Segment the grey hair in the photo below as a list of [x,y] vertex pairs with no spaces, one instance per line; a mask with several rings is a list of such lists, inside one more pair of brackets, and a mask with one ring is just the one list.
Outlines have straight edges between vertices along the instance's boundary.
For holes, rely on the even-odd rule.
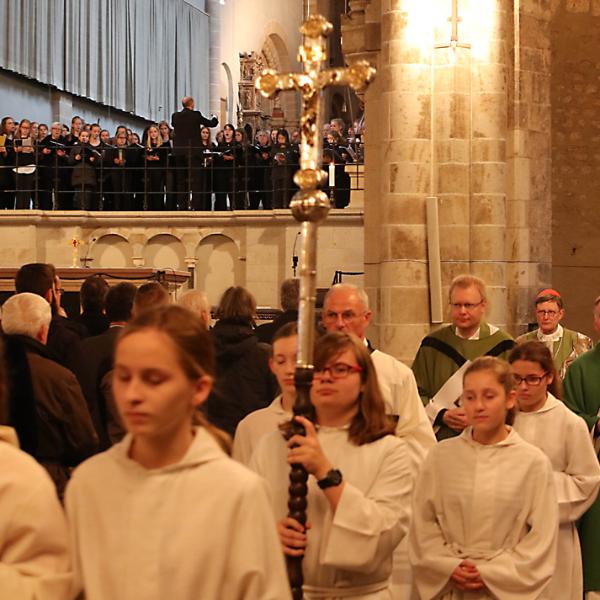
[[361,288],[352,284],[344,283],[339,283],[334,285],[330,288],[326,294],[323,303],[324,307],[325,306],[329,298],[334,292],[339,291],[345,291],[355,293],[364,305],[365,309],[369,310],[369,298],[366,292]]
[[190,290],[186,292],[178,299],[177,304],[195,313],[199,314],[203,312],[211,312],[211,306],[205,293],[199,290]]
[[9,335],[14,334],[25,335],[35,339],[38,335],[42,327],[49,327],[52,318],[50,305],[44,297],[28,292],[23,292],[12,296],[2,305],[1,318],[3,332]]

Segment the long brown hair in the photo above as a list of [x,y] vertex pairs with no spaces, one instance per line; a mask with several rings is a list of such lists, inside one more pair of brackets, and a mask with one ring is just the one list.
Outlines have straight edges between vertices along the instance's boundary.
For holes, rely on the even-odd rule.
[[375,441],[387,435],[393,435],[395,431],[395,423],[386,413],[386,406],[379,386],[375,368],[365,345],[354,335],[342,332],[333,332],[320,337],[315,346],[314,366],[316,371],[325,367],[327,363],[347,350],[351,350],[362,370],[360,374],[363,388],[358,400],[358,411],[350,423],[349,432],[349,439],[358,446]]
[[[169,305],[141,312],[124,327],[118,338],[117,345],[127,336],[148,329],[153,329],[165,334],[169,337],[175,346],[178,354],[178,360],[184,372],[191,381],[206,375],[213,379],[215,374],[215,357],[212,341],[199,316],[178,305]],[[231,440],[227,434],[209,423],[200,412],[196,411],[194,417],[195,424],[202,426],[211,434],[225,451],[229,454],[231,450]]]
[[552,375],[553,379],[546,389],[558,399],[562,399],[562,388],[550,350],[544,343],[536,340],[531,340],[518,345],[513,349],[508,358],[510,364],[520,360],[529,362],[538,363],[544,372]]
[[[507,362],[495,357],[487,356],[483,356],[474,360],[466,369],[463,375],[463,385],[468,375],[474,373],[484,371],[489,371],[495,376],[496,380],[504,389],[506,395],[515,390],[515,383],[513,374],[509,364]],[[515,408],[511,408],[507,412],[505,423],[511,426],[514,422],[515,414]]]

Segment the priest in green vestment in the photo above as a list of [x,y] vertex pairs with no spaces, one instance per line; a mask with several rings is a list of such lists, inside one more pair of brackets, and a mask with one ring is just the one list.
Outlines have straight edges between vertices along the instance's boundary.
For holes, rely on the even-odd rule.
[[[593,437],[597,453],[600,447],[600,345],[598,343],[593,349],[577,358],[568,368],[564,381],[564,403],[573,411],[584,419]],[[581,518],[579,525],[580,540],[582,555],[584,582],[584,590],[586,594],[586,600],[600,599],[600,496]],[[600,296],[595,300],[594,313],[594,330],[600,334]]]
[[544,289],[535,298],[535,312],[538,328],[517,338],[517,344],[533,340],[540,341],[546,344],[552,354],[557,372],[562,380],[564,379],[568,366],[579,356],[592,348],[592,340],[582,333],[564,328],[560,322],[563,318],[565,313],[562,297],[555,289]]
[[509,334],[488,323],[484,319],[487,307],[487,296],[485,283],[480,278],[470,275],[460,275],[453,280],[450,287],[449,297],[451,324],[429,334],[422,341],[412,367],[417,382],[419,393],[435,431],[438,440],[458,435],[467,425],[464,411],[460,404],[460,396],[462,392],[462,373],[468,363],[479,356],[488,355],[506,359],[510,351],[514,346],[514,341]]

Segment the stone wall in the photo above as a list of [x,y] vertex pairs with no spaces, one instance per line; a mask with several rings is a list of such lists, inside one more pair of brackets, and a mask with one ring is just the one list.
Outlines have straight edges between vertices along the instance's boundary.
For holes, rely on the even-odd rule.
[[565,320],[568,326],[591,335],[593,330],[591,312],[593,300],[600,294],[600,213],[598,206],[600,195],[600,67],[600,1],[562,1],[552,21],[552,204],[552,282],[563,294],[567,312]]
[[[279,286],[283,280],[293,276],[292,259],[295,241],[300,228],[287,209],[265,212],[257,211],[218,216],[172,213],[156,216],[141,215],[137,213],[97,213],[93,215],[80,212],[5,211],[0,222],[0,263],[4,267],[16,267],[29,262],[50,262],[59,267],[71,267],[73,258],[71,239],[84,241],[79,250],[79,258],[90,257],[94,268],[145,267],[179,270],[193,269],[195,287],[205,290],[214,305],[224,290],[231,285],[247,286],[256,297],[259,306],[279,307]],[[363,272],[363,218],[361,209],[333,210],[318,235],[317,287],[330,287],[336,270]],[[363,276],[352,276],[343,279],[363,286]],[[299,238],[295,249],[300,252]]]

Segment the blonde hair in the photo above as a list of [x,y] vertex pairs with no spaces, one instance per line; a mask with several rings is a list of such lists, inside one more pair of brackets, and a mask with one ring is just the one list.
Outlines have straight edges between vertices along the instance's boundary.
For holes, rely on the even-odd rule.
[[476,276],[468,274],[463,274],[454,278],[451,282],[449,290],[449,299],[450,299],[455,288],[464,289],[471,287],[475,287],[480,293],[482,301],[487,301],[487,291],[485,282],[480,278]]

